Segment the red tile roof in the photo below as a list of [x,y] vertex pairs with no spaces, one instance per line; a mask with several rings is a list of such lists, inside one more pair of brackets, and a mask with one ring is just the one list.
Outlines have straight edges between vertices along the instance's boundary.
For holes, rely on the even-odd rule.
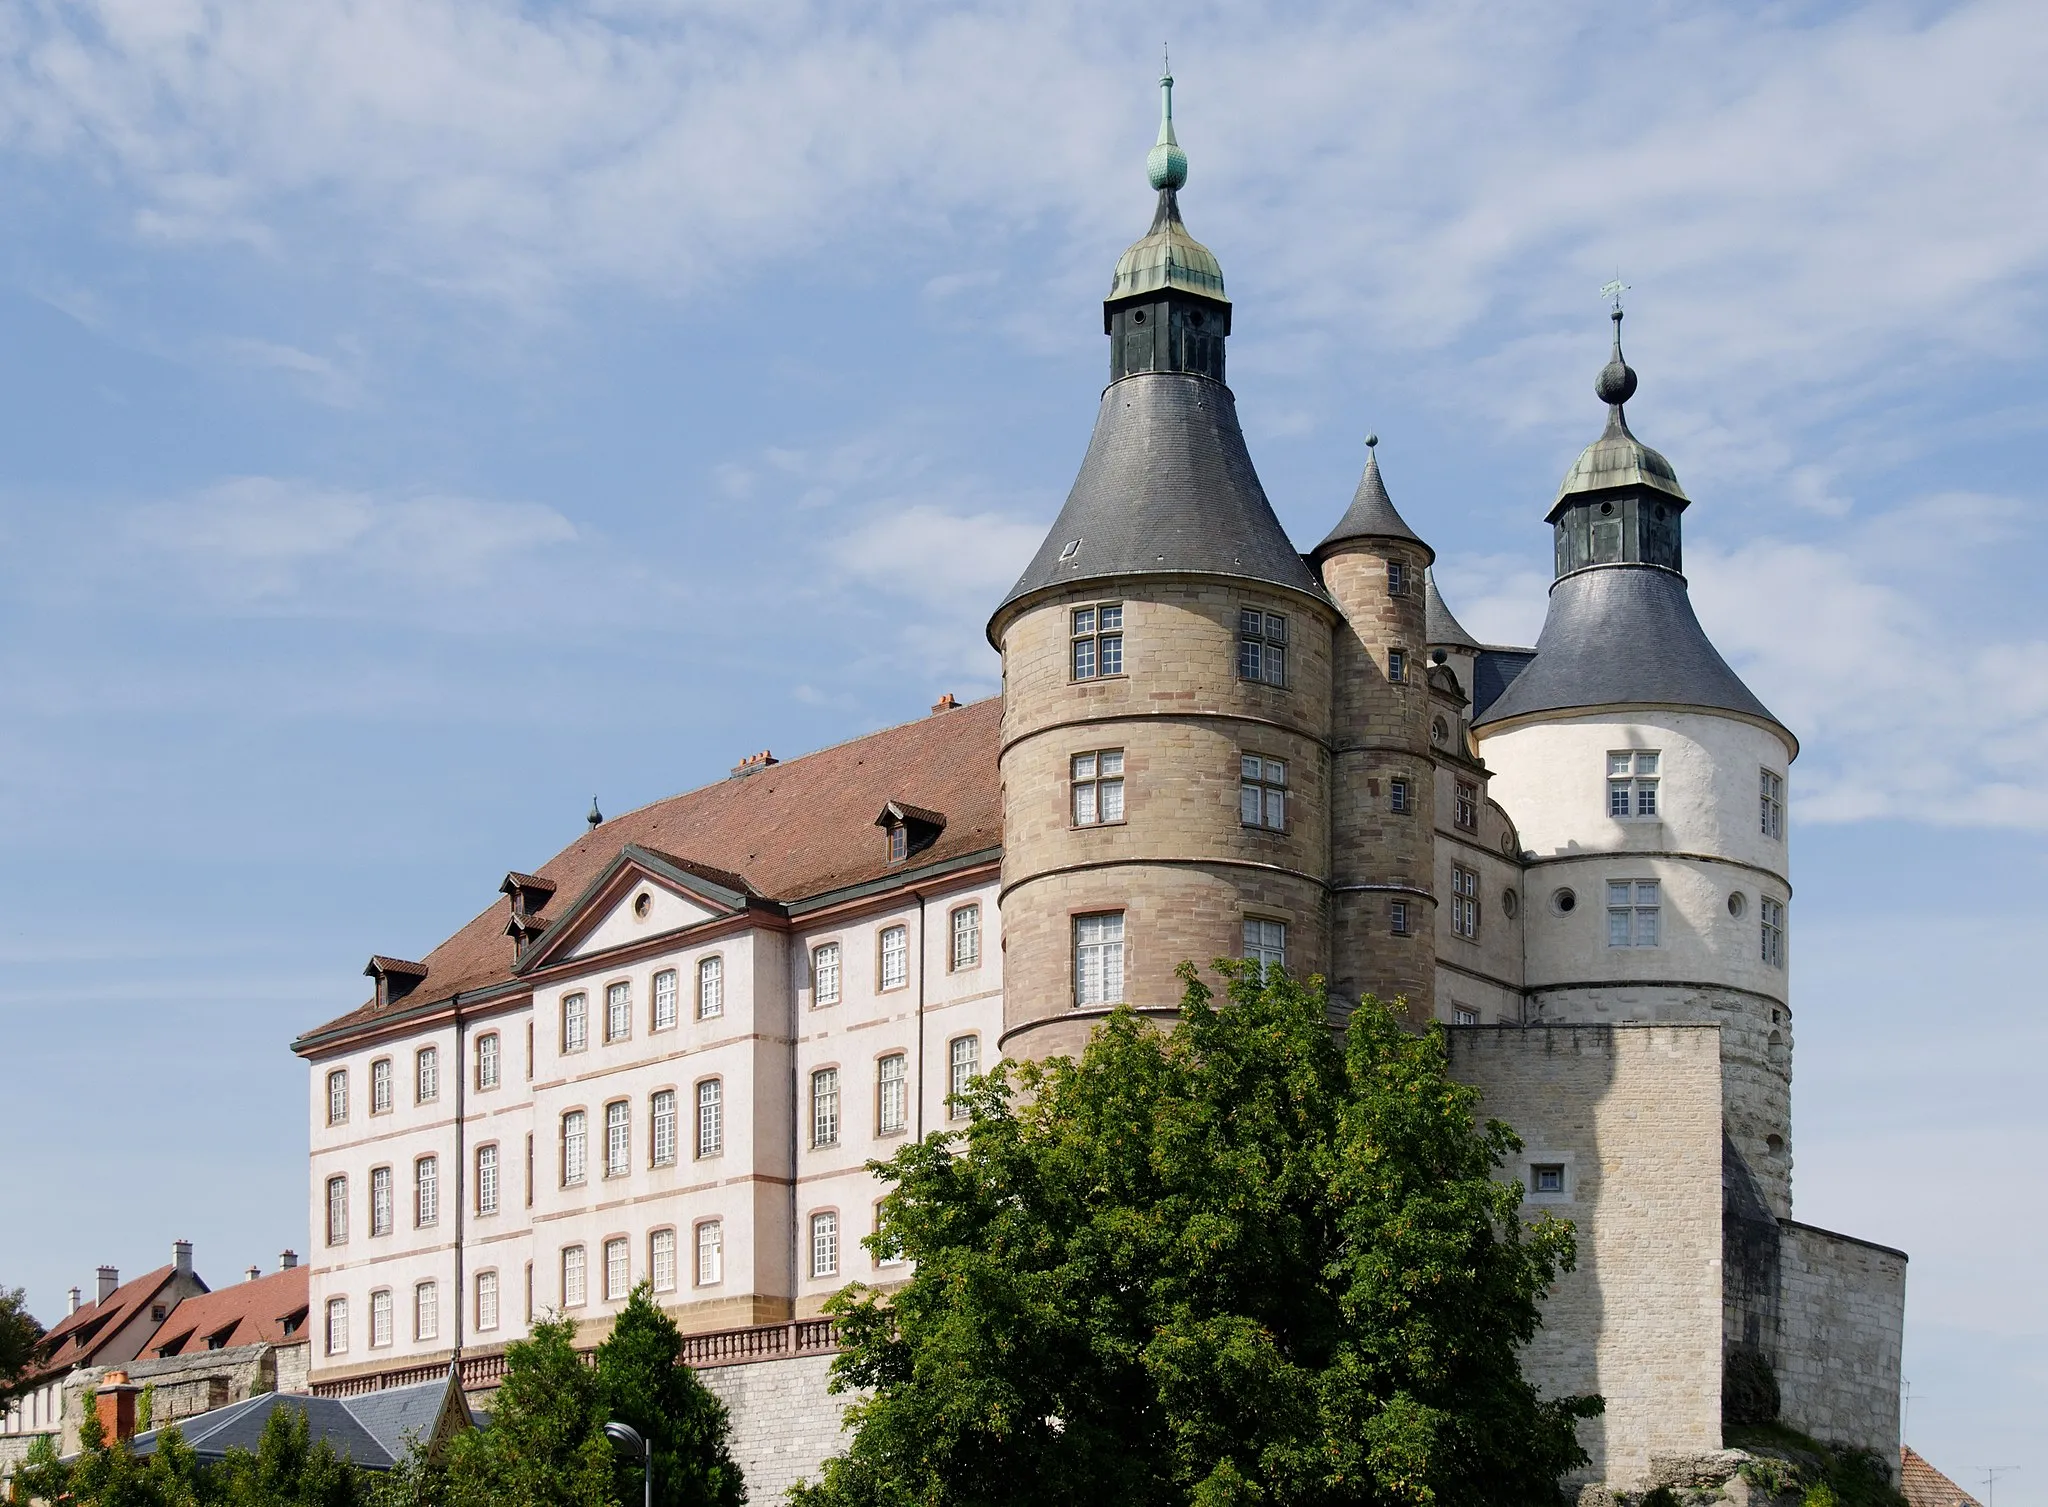
[[1981,1507],[1979,1500],[1959,1487],[1909,1447],[1901,1446],[1901,1490],[1910,1507]]
[[[143,1350],[148,1356],[190,1354],[212,1349],[260,1343],[280,1344],[298,1342],[306,1338],[305,1317],[309,1302],[309,1266],[297,1266],[184,1300],[174,1309]],[[286,1333],[286,1320],[294,1320],[293,1333]]]
[[155,1298],[176,1273],[174,1265],[166,1265],[117,1287],[105,1300],[84,1305],[49,1329],[42,1344],[43,1362],[37,1369],[36,1376],[49,1376],[63,1373],[81,1365],[93,1364],[97,1353]]
[[[708,868],[705,878],[739,879],[753,895],[793,902],[891,875],[886,841],[875,832],[875,814],[885,802],[911,800],[945,817],[943,836],[917,855],[919,869],[1001,845],[997,752],[1001,701],[990,698],[656,802],[592,828],[536,871],[572,902],[630,843],[667,854],[689,854],[678,866]],[[403,1001],[381,1006],[371,1001],[307,1034],[324,1046],[332,1034],[373,1026],[396,1010],[405,1013],[510,979],[515,948],[505,938],[508,907],[500,900],[426,956],[427,979]]]

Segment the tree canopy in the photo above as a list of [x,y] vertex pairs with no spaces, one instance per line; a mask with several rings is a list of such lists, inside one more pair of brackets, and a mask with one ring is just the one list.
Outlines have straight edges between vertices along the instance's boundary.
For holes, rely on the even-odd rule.
[[27,1310],[24,1290],[0,1288],[0,1405],[25,1388],[44,1336],[44,1328]]
[[872,1393],[850,1407],[851,1446],[792,1498],[801,1507],[1007,1507],[1091,1499],[1131,1507],[1554,1504],[1563,1473],[1585,1462],[1575,1422],[1601,1410],[1598,1398],[1542,1399],[1519,1372],[1518,1355],[1539,1327],[1539,1298],[1575,1258],[1571,1227],[1552,1218],[1524,1224],[1519,1184],[1492,1175],[1519,1143],[1506,1125],[1475,1121],[1476,1092],[1449,1079],[1443,1031],[1413,1034],[1378,1000],[1364,1000],[1335,1039],[1323,988],[1249,965],[1219,964],[1230,980],[1224,1009],[1189,969],[1178,1024],[1162,1032],[1123,1009],[1103,1023],[1080,1059],[998,1069],[970,1090],[966,1131],[908,1146],[876,1170],[892,1185],[872,1247],[917,1263],[907,1284],[887,1293],[855,1285],[833,1301],[846,1346],[833,1385]]

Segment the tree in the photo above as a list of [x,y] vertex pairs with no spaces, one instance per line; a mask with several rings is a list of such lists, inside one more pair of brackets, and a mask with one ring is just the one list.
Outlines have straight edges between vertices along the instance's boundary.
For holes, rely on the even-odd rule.
[[27,1311],[24,1290],[0,1288],[0,1405],[28,1388],[31,1371],[37,1359],[45,1332],[42,1325]]
[[507,1347],[507,1371],[495,1398],[489,1428],[459,1434],[448,1445],[446,1487],[449,1507],[498,1507],[511,1502],[527,1507],[609,1507],[612,1502],[613,1453],[603,1435],[596,1376],[573,1347],[574,1321],[560,1318],[536,1324],[530,1336]]
[[[369,1474],[336,1452],[326,1439],[311,1440],[309,1418],[301,1408],[282,1403],[272,1408],[254,1452],[231,1450],[208,1474],[208,1487],[222,1507],[366,1507],[372,1492]],[[164,1435],[160,1435],[157,1450],[162,1453]]]
[[1472,1507],[1557,1502],[1559,1476],[1583,1462],[1575,1422],[1600,1410],[1598,1398],[1540,1399],[1518,1370],[1518,1353],[1539,1327],[1538,1299],[1575,1257],[1570,1226],[1551,1219],[1524,1225],[1519,1186],[1492,1176],[1518,1142],[1505,1125],[1474,1122],[1475,1092],[1449,1080],[1444,1033],[1411,1034],[1378,1000],[1362,1001],[1337,1044],[1323,989],[1247,964],[1218,964],[1229,978],[1229,1006],[1219,1010],[1190,967],[1178,1025],[1164,1034],[1123,1009],[1104,1022],[1080,1058],[993,1072],[971,1089],[965,1134],[927,1138],[874,1169],[893,1184],[872,1249],[915,1260],[914,1276],[890,1295],[854,1286],[833,1300],[846,1348],[835,1365],[834,1388],[872,1390],[850,1408],[851,1447],[792,1497],[799,1507],[1011,1507],[1089,1499],[1131,1507],[1316,1507],[1387,1503]]
[[[634,1290],[596,1354],[596,1393],[603,1418],[629,1423],[647,1440],[655,1458],[654,1499],[665,1507],[743,1507],[747,1492],[727,1445],[728,1410],[681,1361],[682,1339],[676,1325],[653,1301],[649,1284],[643,1282]],[[614,1480],[614,1493],[624,1502],[638,1501],[639,1470],[620,1462]]]

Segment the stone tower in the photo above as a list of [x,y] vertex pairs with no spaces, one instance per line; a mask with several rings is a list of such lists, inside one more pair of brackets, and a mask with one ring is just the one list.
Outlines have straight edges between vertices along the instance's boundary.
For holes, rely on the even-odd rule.
[[1119,1001],[1165,1017],[1179,1002],[1178,963],[1257,954],[1303,973],[1325,970],[1329,823],[1327,745],[1335,609],[1275,517],[1250,460],[1224,373],[1231,313],[1218,260],[1186,231],[1177,201],[1188,167],[1173,131],[1170,76],[1162,79],[1162,123],[1147,169],[1158,200],[1151,228],[1120,257],[1104,310],[1111,376],[1079,475],[1049,536],[991,619],[987,635],[1004,659],[1001,761],[1004,837],[1002,892],[1006,1013],[1002,1051],[1017,1058],[1079,1052],[1096,1021]]
[[1425,576],[1435,556],[1396,511],[1380,475],[1375,436],[1367,437],[1368,459],[1350,507],[1312,556],[1326,590],[1342,615],[1333,640],[1330,803],[1331,879],[1331,987],[1347,1005],[1366,992],[1407,1000],[1411,1020],[1426,1021],[1434,1016],[1435,946],[1435,763],[1431,756]]

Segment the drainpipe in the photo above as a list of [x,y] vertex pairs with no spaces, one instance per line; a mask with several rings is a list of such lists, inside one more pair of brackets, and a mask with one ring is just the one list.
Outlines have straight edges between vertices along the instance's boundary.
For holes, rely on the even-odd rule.
[[919,928],[916,1053],[916,1079],[917,1085],[915,1131],[917,1138],[921,1141],[924,1135],[924,1115],[926,1092],[924,1069],[925,1048],[926,970],[927,939],[926,932],[926,896],[920,891],[917,896]]
[[451,998],[455,1030],[455,1161],[453,1185],[454,1193],[454,1341],[453,1364],[459,1369],[463,1351],[466,1300],[463,1245],[466,1204],[466,1082],[469,1071],[465,1044],[465,1029],[458,993]]

